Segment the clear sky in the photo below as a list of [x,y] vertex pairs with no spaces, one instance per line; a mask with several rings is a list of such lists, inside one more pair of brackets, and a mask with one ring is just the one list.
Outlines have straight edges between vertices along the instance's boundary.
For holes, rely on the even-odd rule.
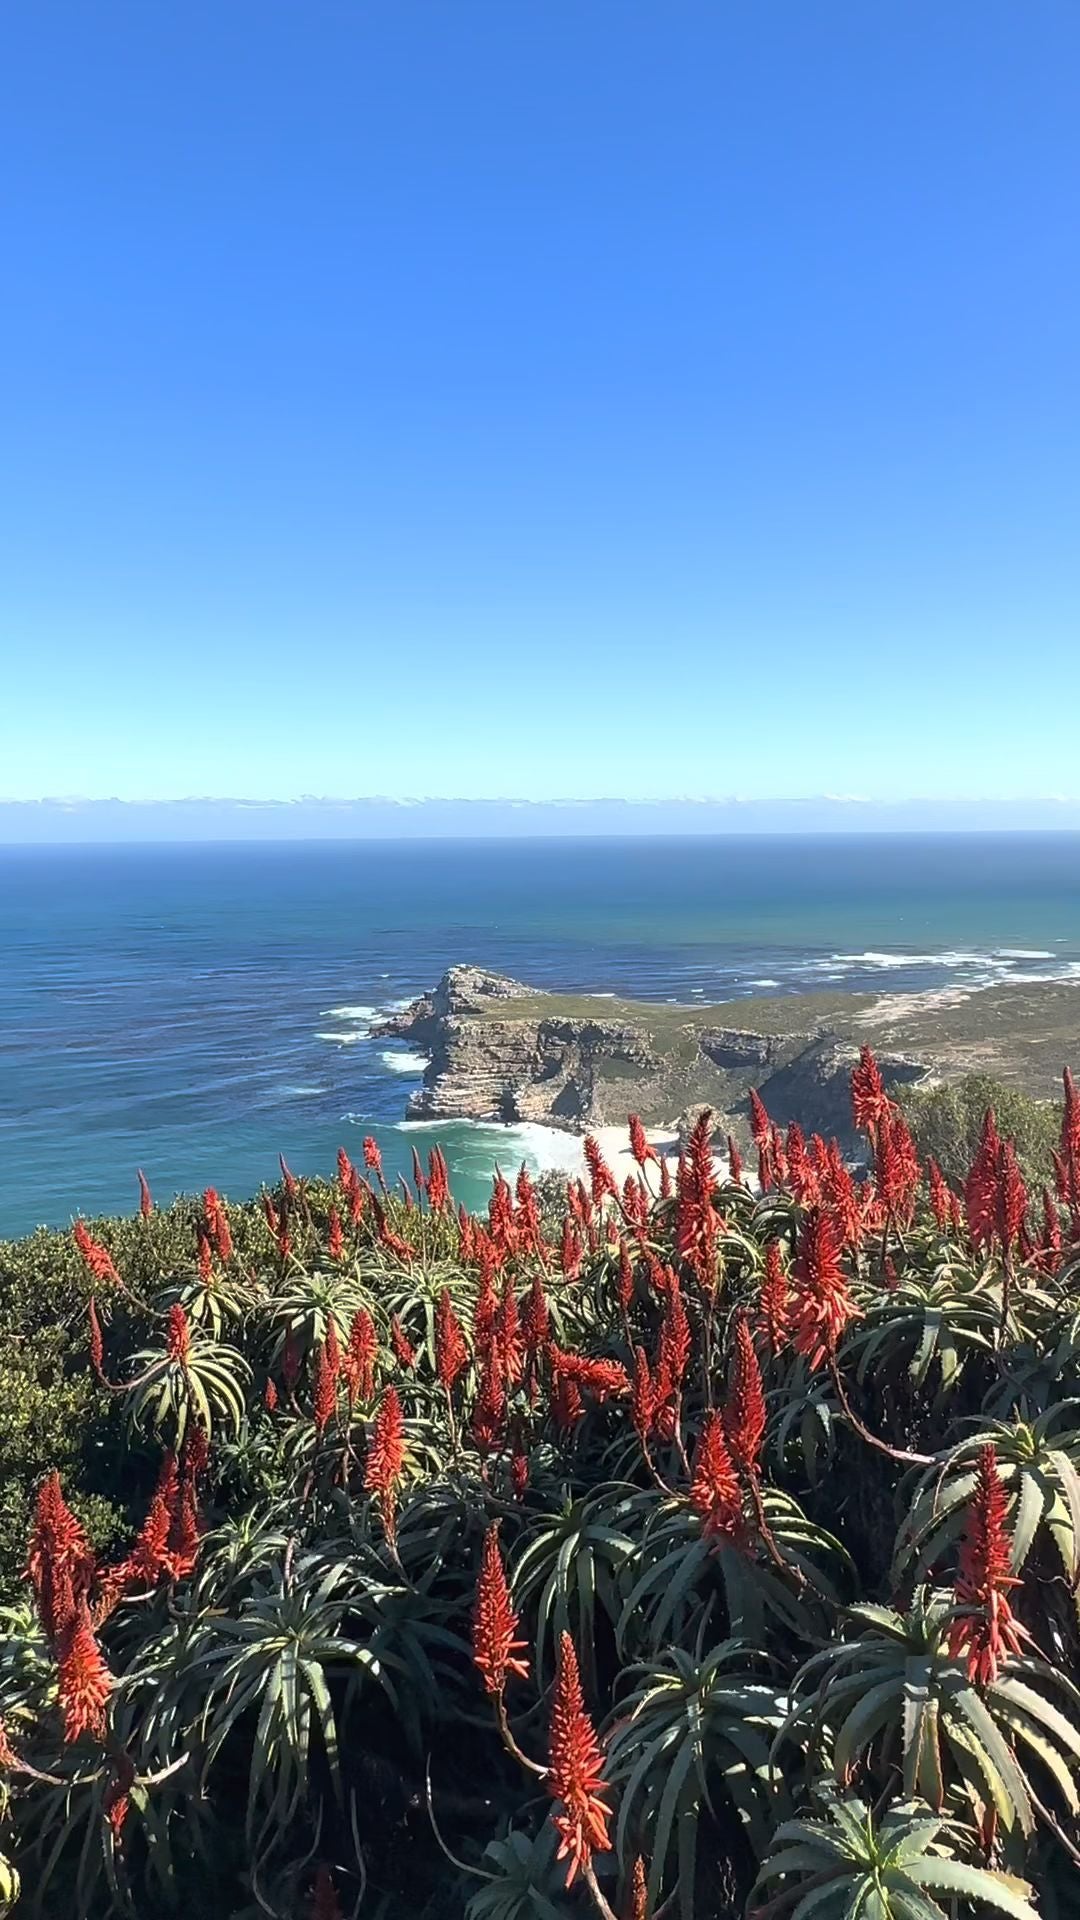
[[1074,0],[440,0],[23,0],[0,18],[0,384],[0,798],[352,795],[1030,795],[1080,792],[1075,740],[1080,697],[1080,12]]

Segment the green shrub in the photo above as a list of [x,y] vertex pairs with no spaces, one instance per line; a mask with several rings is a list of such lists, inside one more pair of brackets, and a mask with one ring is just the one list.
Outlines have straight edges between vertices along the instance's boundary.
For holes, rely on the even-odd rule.
[[1049,1176],[1051,1151],[1057,1144],[1061,1121],[1060,1108],[987,1076],[973,1074],[953,1083],[904,1093],[901,1103],[920,1154],[936,1159],[945,1177],[954,1187],[961,1188],[977,1147],[986,1109],[993,1107],[1001,1137],[1014,1140],[1024,1177],[1035,1190]]

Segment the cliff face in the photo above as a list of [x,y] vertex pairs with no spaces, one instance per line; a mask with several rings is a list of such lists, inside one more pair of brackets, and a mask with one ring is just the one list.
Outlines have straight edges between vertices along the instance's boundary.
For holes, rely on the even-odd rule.
[[[671,1125],[688,1105],[709,1104],[741,1133],[750,1088],[758,1089],[778,1124],[797,1119],[806,1130],[851,1135],[848,1076],[859,1045],[818,1024],[786,1025],[782,1031],[718,1024],[716,1016],[728,1008],[697,1009],[536,992],[522,983],[472,967],[451,967],[435,989],[379,1029],[404,1040],[430,1056],[422,1088],[409,1098],[409,1117],[537,1122],[577,1130],[623,1122],[631,1110],[653,1125]],[[921,1061],[885,1055],[880,1062],[887,1086],[920,1079],[929,1071]]]

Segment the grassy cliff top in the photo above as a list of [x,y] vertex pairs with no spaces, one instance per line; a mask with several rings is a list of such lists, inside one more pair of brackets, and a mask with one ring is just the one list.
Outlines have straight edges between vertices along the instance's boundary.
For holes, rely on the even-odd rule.
[[1045,1098],[1059,1090],[1062,1065],[1080,1062],[1080,982],[1044,982],[1032,984],[1001,984],[971,992],[950,988],[921,993],[803,994],[686,1005],[613,997],[537,991],[489,1002],[475,1017],[487,1021],[565,1019],[623,1023],[652,1035],[659,1046],[675,1047],[689,1035],[721,1028],[780,1037],[829,1031],[839,1037],[927,1059],[945,1076],[984,1072]]

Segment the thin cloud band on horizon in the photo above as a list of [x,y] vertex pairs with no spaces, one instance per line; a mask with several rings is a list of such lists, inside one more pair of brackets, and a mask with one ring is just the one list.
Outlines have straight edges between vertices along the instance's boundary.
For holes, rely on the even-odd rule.
[[401,840],[431,838],[578,838],[833,833],[1080,831],[1080,800],[1060,796],[934,797],[879,800],[866,796],[828,794],[782,798],[679,796],[661,800],[618,797],[538,800],[375,796],[353,799],[301,796],[294,800],[190,798],[140,801],[62,797],[0,802],[0,845],[36,845],[298,840]]

